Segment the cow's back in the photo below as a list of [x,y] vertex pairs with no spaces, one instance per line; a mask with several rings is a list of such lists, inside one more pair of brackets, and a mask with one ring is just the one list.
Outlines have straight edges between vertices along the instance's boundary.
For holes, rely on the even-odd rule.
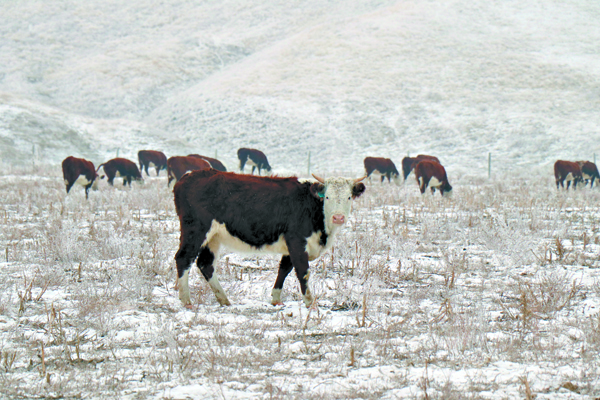
[[174,188],[175,206],[182,225],[191,223],[210,224],[214,221],[227,226],[227,230],[234,236],[251,245],[258,246],[277,241],[283,233],[293,231],[300,235],[310,236],[315,229],[324,231],[324,216],[321,201],[310,194],[310,183],[301,183],[295,178],[272,178],[243,175],[211,169],[210,170],[194,171],[182,177]]
[[422,160],[417,163],[415,167],[415,174],[418,180],[421,177],[425,177],[429,178],[434,177],[440,181],[447,180],[447,177],[445,169],[442,165],[437,162],[430,160]]

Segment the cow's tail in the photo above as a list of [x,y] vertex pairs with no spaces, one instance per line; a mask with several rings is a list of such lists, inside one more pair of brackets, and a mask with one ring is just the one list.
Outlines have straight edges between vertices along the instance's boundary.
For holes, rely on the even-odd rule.
[[101,164],[96,168],[96,174],[99,170],[99,169],[105,165],[105,163]]

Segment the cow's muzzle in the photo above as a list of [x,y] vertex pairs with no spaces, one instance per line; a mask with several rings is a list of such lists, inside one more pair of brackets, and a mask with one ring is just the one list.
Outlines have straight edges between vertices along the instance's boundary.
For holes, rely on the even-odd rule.
[[337,224],[340,225],[345,223],[345,216],[342,214],[337,214],[332,216],[332,220],[333,224]]

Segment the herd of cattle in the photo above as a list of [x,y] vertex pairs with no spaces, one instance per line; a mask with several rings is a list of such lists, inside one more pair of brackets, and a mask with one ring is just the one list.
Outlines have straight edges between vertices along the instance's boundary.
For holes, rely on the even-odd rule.
[[[255,170],[271,172],[271,168],[264,153],[254,149],[240,148],[238,154],[242,173],[246,164],[253,166],[250,175],[227,172],[223,164],[216,159],[195,154],[168,158],[160,151],[142,150],[138,154],[140,168],[132,161],[122,158],[115,158],[95,168],[92,162],[79,158],[67,157],[62,164],[67,193],[75,183],[83,184],[87,199],[89,189],[105,177],[112,186],[115,177],[123,177],[123,185],[131,184],[131,180],[142,180],[141,170],[149,174],[148,168],[155,168],[157,177],[162,169],[167,169],[168,183],[176,181],[173,191],[175,206],[180,222],[180,246],[175,256],[179,297],[185,307],[192,308],[189,289],[189,271],[194,260],[221,305],[230,305],[229,301],[215,274],[215,266],[221,246],[240,252],[267,252],[281,255],[278,274],[271,293],[273,305],[282,305],[281,294],[286,276],[294,269],[300,284],[301,293],[306,306],[312,306],[314,299],[308,286],[309,262],[316,259],[331,247],[336,233],[347,221],[352,202],[366,190],[363,180],[374,175],[400,184],[400,174],[391,159],[368,157],[364,159],[366,175],[358,179],[335,177],[324,179],[313,174],[315,181],[300,180],[296,177],[269,177],[253,176]],[[442,195],[451,193],[452,189],[444,168],[435,156],[419,155],[413,158],[405,157],[401,162],[405,181],[413,169],[422,195],[429,186],[434,194],[437,188]],[[567,180],[567,190],[572,180],[575,186],[579,181],[600,179],[596,165],[590,162],[572,162],[559,160],[554,164],[557,187]]]
[[564,183],[566,180],[567,184],[566,189],[568,189],[572,181],[573,183],[573,188],[576,188],[578,182],[585,182],[585,186],[589,181],[592,188],[595,180],[596,179],[600,180],[600,176],[596,164],[588,161],[580,161],[574,162],[562,160],[557,160],[554,165],[554,170],[557,188],[562,187],[564,188]]
[[[358,179],[335,177],[324,179],[313,174],[315,181],[300,180],[296,177],[283,178],[253,176],[255,170],[271,172],[271,168],[264,153],[255,149],[242,148],[237,151],[242,173],[246,164],[252,166],[251,176],[227,172],[223,164],[216,159],[195,154],[167,158],[161,151],[142,150],[138,154],[140,168],[132,161],[122,158],[111,159],[95,169],[93,162],[79,158],[67,157],[62,164],[67,193],[76,182],[85,187],[86,199],[90,188],[97,188],[98,181],[105,178],[112,186],[115,177],[123,177],[123,185],[131,184],[132,180],[142,181],[142,170],[149,176],[149,168],[155,168],[157,177],[163,169],[167,169],[168,185],[175,179],[174,202],[180,222],[180,246],[175,257],[177,270],[179,297],[185,307],[191,308],[188,278],[191,265],[195,261],[221,305],[230,305],[229,301],[215,274],[215,263],[222,245],[241,252],[268,252],[282,255],[276,280],[272,292],[272,305],[282,305],[281,293],[286,276],[295,268],[305,305],[310,306],[314,299],[308,286],[309,262],[316,259],[331,247],[336,233],[347,221],[352,201],[360,196],[366,189],[362,180],[375,174],[399,183],[399,172],[390,159],[366,157],[364,161],[366,176]],[[420,155],[414,158],[405,157],[402,165],[405,180],[413,169],[422,194],[429,186],[434,193],[436,187],[443,194],[452,191],[444,168],[436,157]]]
[[[98,182],[106,177],[109,184],[113,186],[115,177],[123,177],[123,185],[131,185],[132,181],[143,182],[142,170],[150,177],[149,168],[155,168],[158,177],[161,170],[167,170],[168,186],[174,181],[179,181],[183,175],[190,171],[210,169],[227,172],[226,167],[217,159],[192,153],[187,156],[174,156],[167,159],[163,152],[151,150],[140,150],[138,154],[139,167],[132,161],[122,158],[114,158],[102,164],[96,168],[92,162],[84,159],[71,156],[67,157],[62,163],[63,173],[67,194],[75,183],[84,186],[87,200],[90,188],[97,190]],[[425,192],[428,186],[434,194],[436,187],[442,195],[450,192],[452,188],[448,181],[445,169],[439,162],[437,157],[425,155],[419,155],[415,157],[405,157],[402,162],[404,181],[414,169],[421,193]],[[394,163],[388,158],[365,157],[364,162],[366,176],[379,175],[382,183],[387,176],[388,181],[400,184],[400,175]],[[271,172],[271,167],[264,153],[257,149],[241,148],[237,152],[240,163],[240,171],[243,172],[246,164],[252,167],[251,174],[257,170],[260,176],[262,171]]]

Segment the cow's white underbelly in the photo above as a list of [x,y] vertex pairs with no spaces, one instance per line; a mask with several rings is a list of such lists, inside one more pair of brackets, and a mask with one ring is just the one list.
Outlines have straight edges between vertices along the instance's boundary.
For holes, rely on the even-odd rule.
[[437,187],[441,186],[441,182],[435,177],[431,177],[429,184],[429,187]]
[[[85,175],[80,175],[75,182],[76,183],[83,186],[87,186],[90,182],[86,177]],[[65,179],[65,183],[67,183],[68,185],[68,183]]]
[[589,180],[593,177],[592,176],[582,172],[582,175],[583,179],[588,180]]
[[[282,234],[276,242],[257,247],[251,245],[230,234],[225,225],[213,220],[210,228],[202,245],[203,247],[207,246],[213,250],[218,250],[218,247],[224,246],[237,252],[248,253],[272,253],[284,255],[289,255],[288,246]],[[321,232],[316,232],[307,238],[307,242],[305,250],[308,254],[310,261],[314,260],[327,250],[329,246],[322,246],[320,243]],[[327,241],[331,244],[331,239]]]
[[574,180],[573,174],[570,172],[566,175],[565,179],[566,181],[570,181]]

